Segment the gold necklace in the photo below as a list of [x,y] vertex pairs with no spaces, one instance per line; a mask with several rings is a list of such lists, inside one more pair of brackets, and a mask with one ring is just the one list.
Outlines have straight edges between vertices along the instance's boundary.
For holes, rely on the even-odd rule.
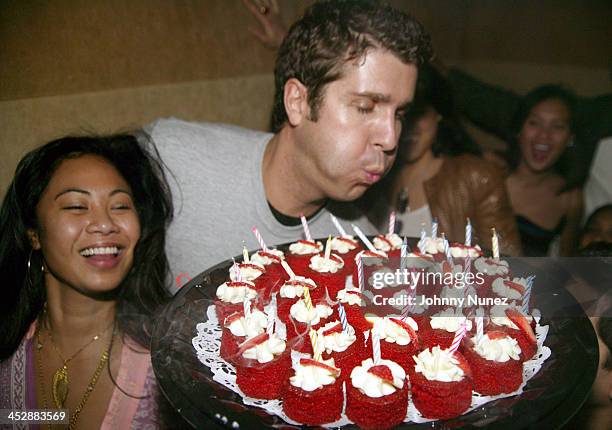
[[[101,354],[98,364],[82,397],[78,405],[70,417],[68,429],[71,430],[75,428],[77,420],[80,414],[96,385],[103,369],[109,359],[111,349],[115,333],[114,329],[108,346],[105,351]],[[39,381],[42,397],[42,405],[44,409],[48,409],[48,404],[46,394],[46,387],[44,381],[42,361],[40,355],[40,349],[42,348],[42,344],[40,340],[40,330],[38,330],[36,335],[37,339],[37,347],[38,351],[37,356],[37,360],[39,375]],[[48,429],[51,429],[51,424],[48,424]],[[66,386],[66,396],[68,390]],[[56,407],[60,408],[57,404]]]
[[[47,324],[43,324],[47,328],[49,337],[50,337],[52,346],[64,364],[54,372],[52,380],[52,395],[56,408],[60,409],[64,408],[66,399],[68,394],[69,382],[68,363],[86,348],[101,337],[111,327],[112,323],[107,326],[102,332],[93,336],[94,337],[82,346],[67,359],[64,358],[60,350],[55,343],[52,330],[51,331],[47,313],[45,305],[43,313],[43,321]],[[39,350],[42,346],[40,336],[37,336]]]

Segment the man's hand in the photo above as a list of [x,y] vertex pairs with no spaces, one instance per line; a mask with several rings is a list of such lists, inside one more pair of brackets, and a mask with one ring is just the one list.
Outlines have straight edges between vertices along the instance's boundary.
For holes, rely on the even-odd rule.
[[259,27],[248,27],[248,31],[252,34],[262,43],[267,47],[271,49],[278,49],[280,46],[287,32],[286,28],[282,21],[277,0],[242,0],[244,5],[257,20],[259,23]]

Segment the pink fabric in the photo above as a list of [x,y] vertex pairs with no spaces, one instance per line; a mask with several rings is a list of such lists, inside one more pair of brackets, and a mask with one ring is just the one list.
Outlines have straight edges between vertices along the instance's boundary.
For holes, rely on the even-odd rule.
[[126,341],[123,345],[119,370],[116,381],[117,386],[121,387],[124,391],[134,397],[130,397],[116,387],[113,392],[105,417],[101,426],[101,430],[122,429],[130,428],[141,400],[137,397],[149,396],[152,394],[145,392],[145,384],[148,375],[151,369],[151,360],[150,353],[126,337]]
[[[118,374],[116,380],[116,386],[113,391],[105,417],[100,428],[105,430],[114,429],[153,429],[160,428],[157,403],[158,397],[158,390],[151,364],[150,352],[126,337],[122,349]],[[36,323],[33,323],[13,356],[6,360],[0,362],[0,408],[7,409],[21,409],[28,408],[33,409],[37,407],[35,396],[35,375],[33,363],[33,346]],[[38,429],[38,425],[18,426],[24,429]]]

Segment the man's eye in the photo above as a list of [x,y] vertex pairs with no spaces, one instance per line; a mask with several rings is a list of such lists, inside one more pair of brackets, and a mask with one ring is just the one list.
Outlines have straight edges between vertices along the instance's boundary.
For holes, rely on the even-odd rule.
[[373,111],[373,107],[356,106],[359,113],[363,114],[367,114],[372,112]]
[[111,209],[118,210],[127,210],[131,209],[131,206],[127,204],[118,204],[120,205],[116,205]]
[[79,205],[71,205],[63,207],[63,209],[68,210],[85,210],[86,208],[85,206]]

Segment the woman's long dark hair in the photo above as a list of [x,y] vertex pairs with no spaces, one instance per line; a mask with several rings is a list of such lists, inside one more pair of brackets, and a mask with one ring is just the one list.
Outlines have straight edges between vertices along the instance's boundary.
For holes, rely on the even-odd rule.
[[465,130],[461,124],[455,110],[452,89],[449,82],[430,65],[425,65],[419,71],[414,99],[404,117],[402,131],[399,142],[398,164],[402,162],[402,146],[409,145],[411,131],[421,117],[426,113],[428,109],[432,108],[442,117],[438,124],[438,128],[432,148],[433,154],[437,157],[443,155],[454,156],[468,153],[481,156],[482,151]]
[[146,348],[149,344],[152,323],[156,310],[170,298],[168,287],[168,262],[165,252],[165,241],[166,229],[172,218],[173,210],[171,195],[157,151],[145,136],[138,139],[129,133],[104,137],[67,137],[55,140],[28,153],[19,163],[0,210],[0,272],[3,278],[3,298],[0,308],[0,360],[11,356],[17,348],[32,322],[38,317],[46,300],[42,267],[43,262],[41,252],[32,249],[27,230],[37,230],[36,208],[45,189],[62,161],[86,155],[95,155],[103,158],[116,168],[130,186],[140,223],[141,235],[135,248],[133,266],[119,288],[117,296],[116,323],[123,332]]

